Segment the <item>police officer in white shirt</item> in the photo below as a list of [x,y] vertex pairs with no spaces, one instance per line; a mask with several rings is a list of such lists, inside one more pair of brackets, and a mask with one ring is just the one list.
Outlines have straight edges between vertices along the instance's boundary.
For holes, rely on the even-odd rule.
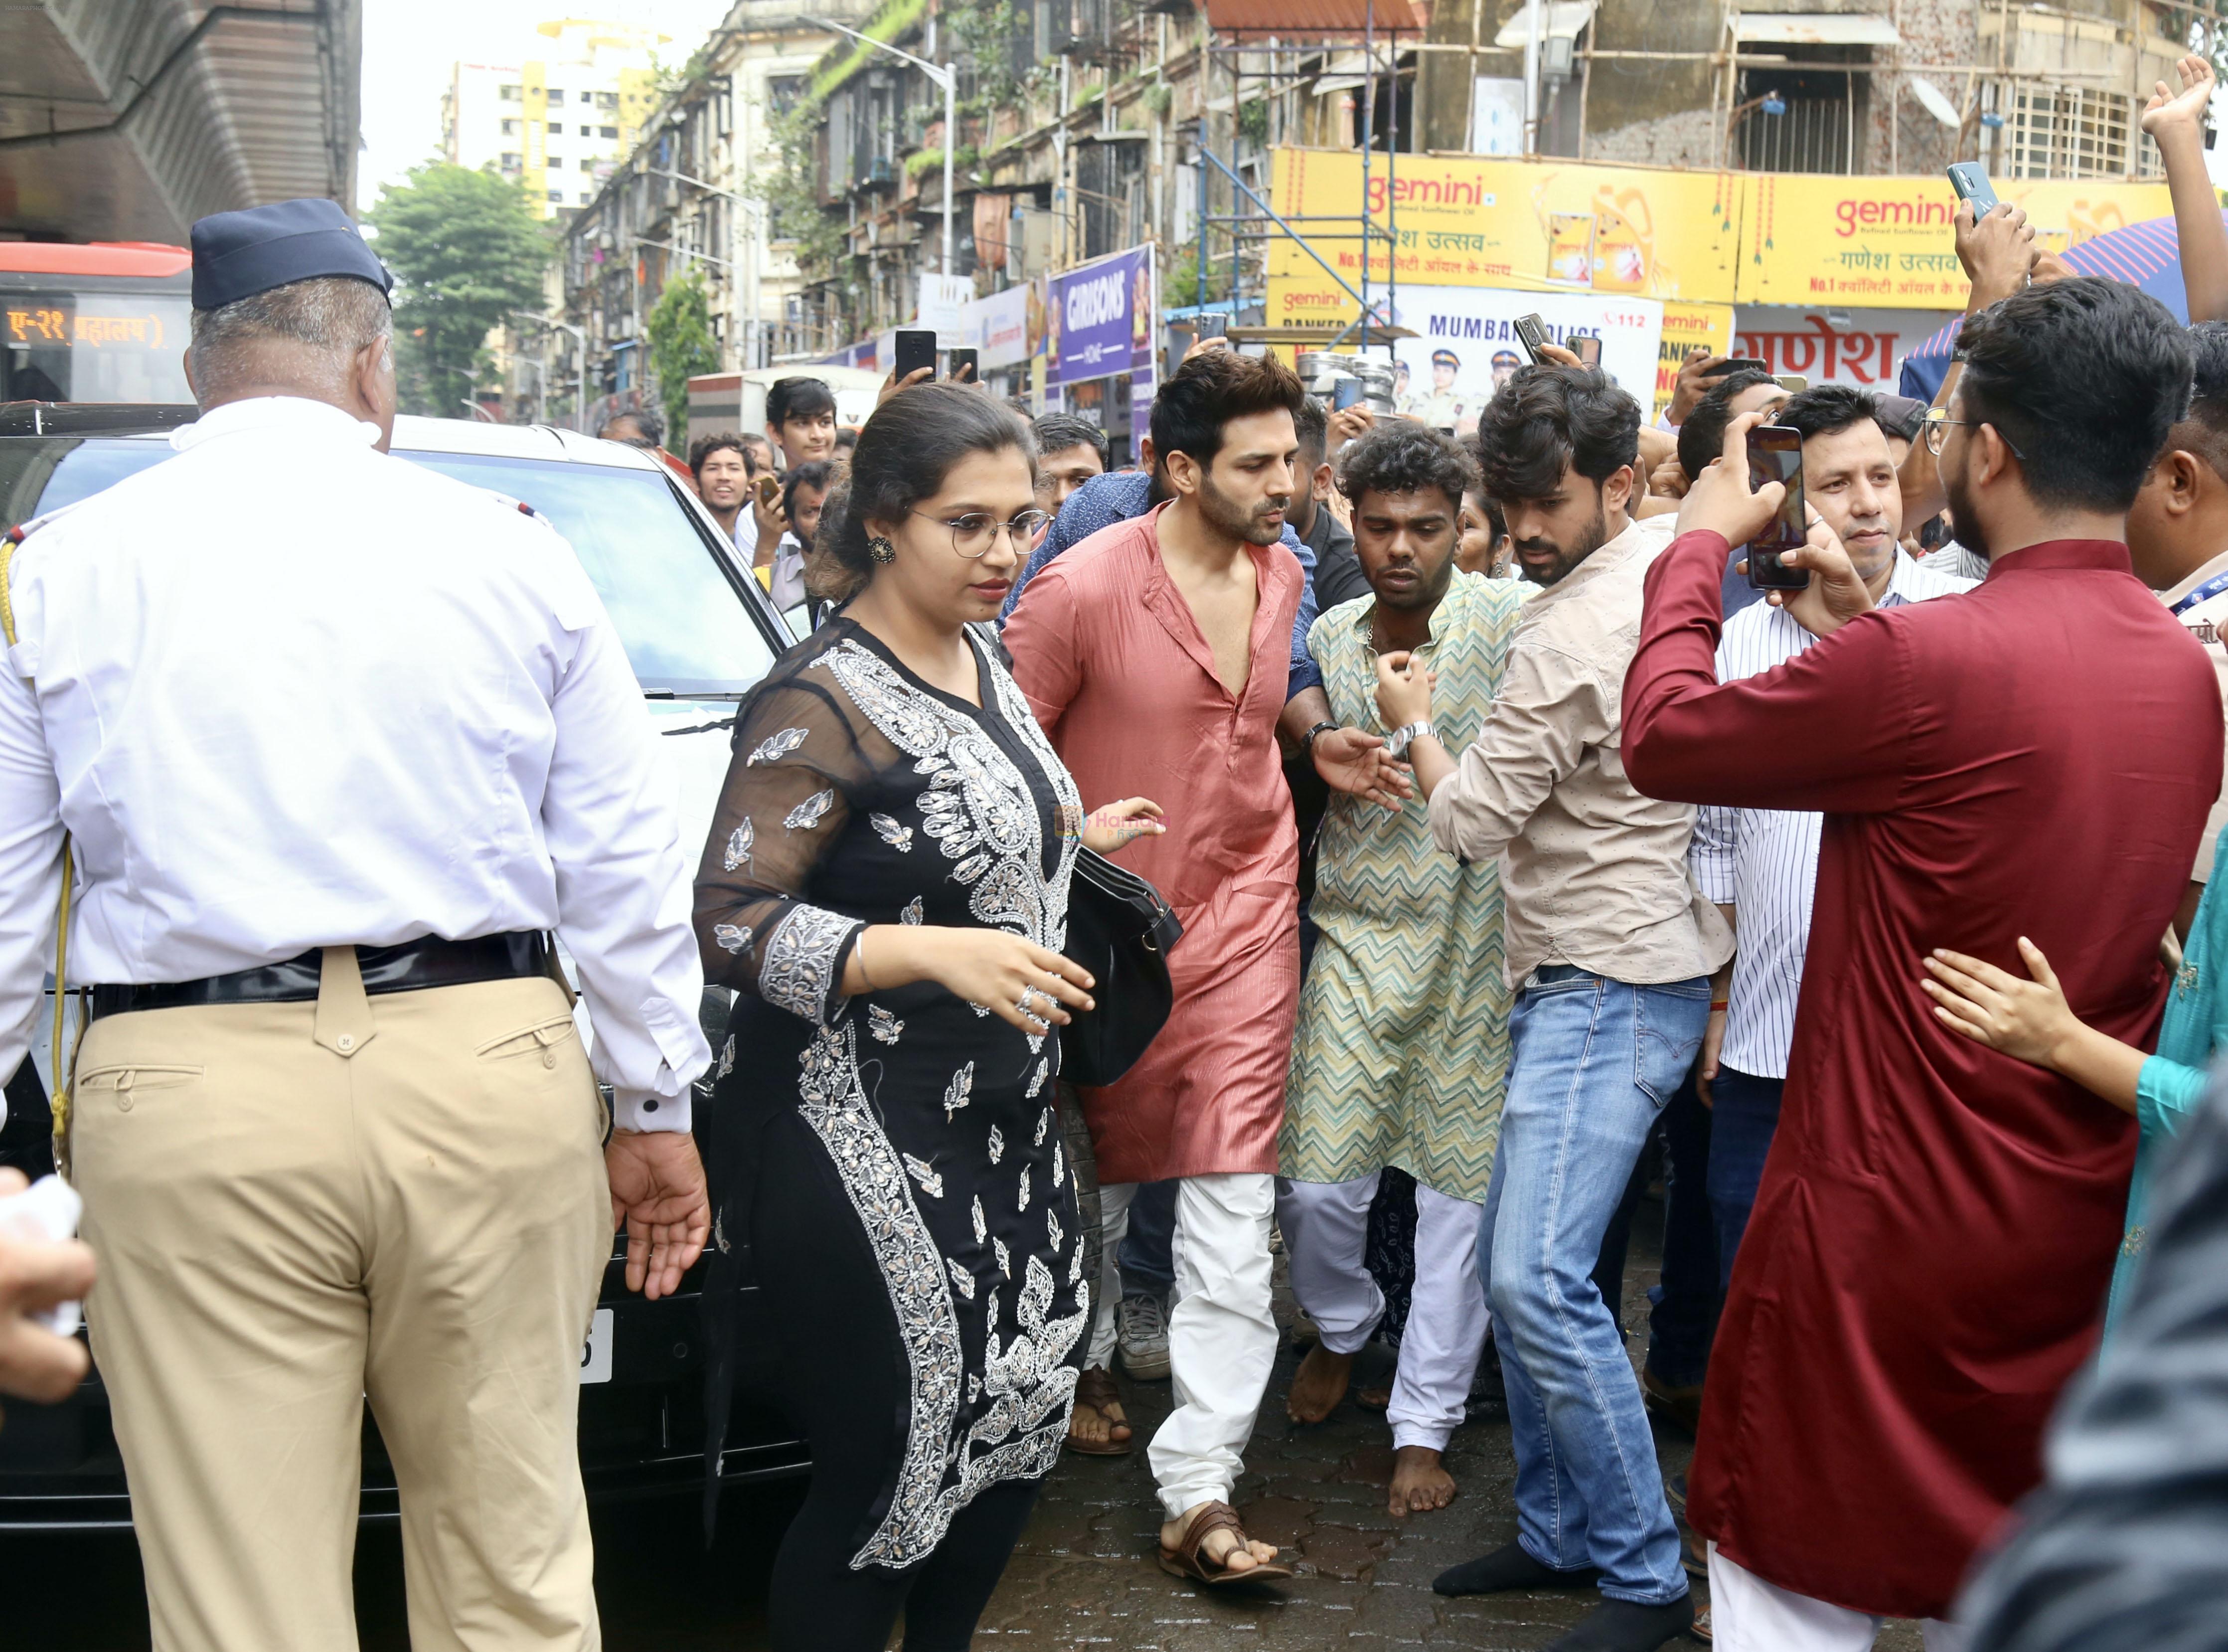
[[[131,1487],[157,1652],[295,1652],[355,1645],[351,1582],[365,1399],[399,1475],[413,1644],[419,1651],[597,1646],[590,1534],[576,1455],[577,1367],[616,1220],[627,1223],[629,1284],[669,1293],[703,1247],[707,1218],[688,1085],[707,1062],[687,861],[638,687],[602,606],[567,546],[528,513],[385,452],[396,407],[386,272],[336,205],[301,200],[202,220],[193,227],[195,315],[187,367],[204,416],[173,439],[177,455],[33,528],[2,571],[17,638],[0,681],[0,1073],[22,1060],[52,940],[68,833],[77,874],[67,931],[69,980],[95,984],[63,1136],[102,1279],[88,1314]],[[576,964],[595,1032],[592,1070],[546,946],[554,930]],[[618,1114],[609,1142],[596,1076],[612,1085]]]
[[[1821,844],[1822,816],[1815,813],[1702,806],[1688,854],[1699,886],[1736,927],[1737,951],[1717,982],[1698,1075],[1699,1094],[1712,1108],[1706,1182],[1718,1239],[1720,1289],[1728,1282],[1778,1117],[1803,969]],[[1780,407],[1772,421],[1801,432],[1805,499],[1840,541],[1879,607],[1962,592],[1975,582],[1943,574],[1899,550],[1902,503],[1893,458],[1871,394],[1830,383],[1800,393]],[[1816,641],[1783,606],[1759,601],[1725,621],[1717,656],[1719,679],[1727,682],[1770,671]]]

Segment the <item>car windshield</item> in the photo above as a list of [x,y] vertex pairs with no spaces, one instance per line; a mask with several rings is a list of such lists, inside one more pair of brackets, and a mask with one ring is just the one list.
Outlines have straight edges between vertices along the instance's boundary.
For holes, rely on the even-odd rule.
[[[544,460],[413,451],[401,455],[470,484],[525,501],[569,541],[611,617],[644,692],[678,697],[740,695],[755,684],[771,663],[772,652],[664,477],[650,471]],[[142,439],[25,439],[0,441],[0,515],[14,524],[74,503],[173,455],[168,443]]]
[[405,456],[464,482],[520,499],[545,516],[570,541],[613,620],[644,691],[677,696],[747,693],[771,665],[773,656],[667,479],[657,473],[599,465],[418,451]]

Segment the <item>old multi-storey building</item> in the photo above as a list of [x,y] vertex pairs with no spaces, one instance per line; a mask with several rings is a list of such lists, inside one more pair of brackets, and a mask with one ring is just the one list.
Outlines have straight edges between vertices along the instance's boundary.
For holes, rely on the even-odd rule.
[[666,37],[624,24],[572,19],[543,23],[518,61],[496,63],[458,61],[444,98],[444,147],[448,161],[476,170],[489,166],[521,182],[538,216],[552,219],[590,203],[620,158],[633,150],[658,93],[654,54]]
[[[1528,155],[1711,171],[1931,175],[1952,159],[1980,159],[2001,180],[2155,176],[2155,156],[2136,125],[2148,91],[2186,47],[2189,13],[2146,0],[888,0],[837,18],[893,49],[780,24],[771,0],[741,0],[698,69],[652,118],[626,167],[572,227],[567,264],[567,318],[586,329],[606,395],[639,382],[627,359],[663,280],[686,263],[708,272],[731,366],[816,359],[911,319],[942,264],[945,150],[951,148],[953,273],[981,298],[1129,247],[1156,247],[1163,316],[1200,304],[1258,321],[1274,247],[1303,239],[1327,266],[1363,234],[1358,219],[1271,221],[1272,154],[1284,144],[1377,156],[1380,167],[1422,153]],[[946,134],[936,65],[956,66],[957,132]]]

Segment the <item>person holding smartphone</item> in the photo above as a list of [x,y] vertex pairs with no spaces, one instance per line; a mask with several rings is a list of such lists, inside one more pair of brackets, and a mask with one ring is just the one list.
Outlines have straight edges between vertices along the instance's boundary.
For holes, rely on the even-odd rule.
[[1732,1274],[1691,1476],[1688,1521],[1707,1541],[1715,1637],[1723,1652],[1798,1652],[1868,1646],[1882,1617],[1926,1618],[1932,1645],[1962,1644],[1949,1618],[1967,1566],[2038,1480],[2043,1431],[2059,1388],[2088,1357],[2122,1233],[2135,1121],[2056,1073],[2003,1060],[1932,1015],[1919,961],[1950,946],[2009,969],[2025,936],[2052,960],[2076,1014],[2122,1043],[2146,1037],[2170,987],[2158,957],[2221,780],[2221,695],[2205,658],[2130,573],[2126,515],[2186,394],[2193,368],[2186,331],[2158,301],[2121,282],[2078,277],[2019,291],[1966,323],[1952,402],[1926,429],[1961,541],[1990,559],[1987,581],[1958,597],[1879,609],[1842,559],[1810,546],[1789,559],[1837,576],[1814,580],[1792,605],[1817,643],[1760,676],[1720,682],[1719,577],[1729,546],[1751,541],[1778,505],[1777,485],[1751,491],[1743,419],[1681,507],[1681,536],[1650,570],[1638,648],[1625,679],[1624,768],[1649,795],[1743,808],[1823,810],[1819,874],[1789,1056],[1785,1107]]

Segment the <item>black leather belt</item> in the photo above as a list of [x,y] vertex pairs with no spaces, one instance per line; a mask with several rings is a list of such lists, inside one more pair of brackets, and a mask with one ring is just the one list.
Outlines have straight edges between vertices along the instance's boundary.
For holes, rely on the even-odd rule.
[[[541,932],[519,932],[452,942],[431,936],[387,947],[355,949],[365,993],[373,996],[548,974],[549,959],[547,938]],[[194,981],[135,985],[94,985],[91,990],[90,1020],[119,1013],[184,1006],[313,1001],[319,996],[323,950],[312,950],[280,963]]]

